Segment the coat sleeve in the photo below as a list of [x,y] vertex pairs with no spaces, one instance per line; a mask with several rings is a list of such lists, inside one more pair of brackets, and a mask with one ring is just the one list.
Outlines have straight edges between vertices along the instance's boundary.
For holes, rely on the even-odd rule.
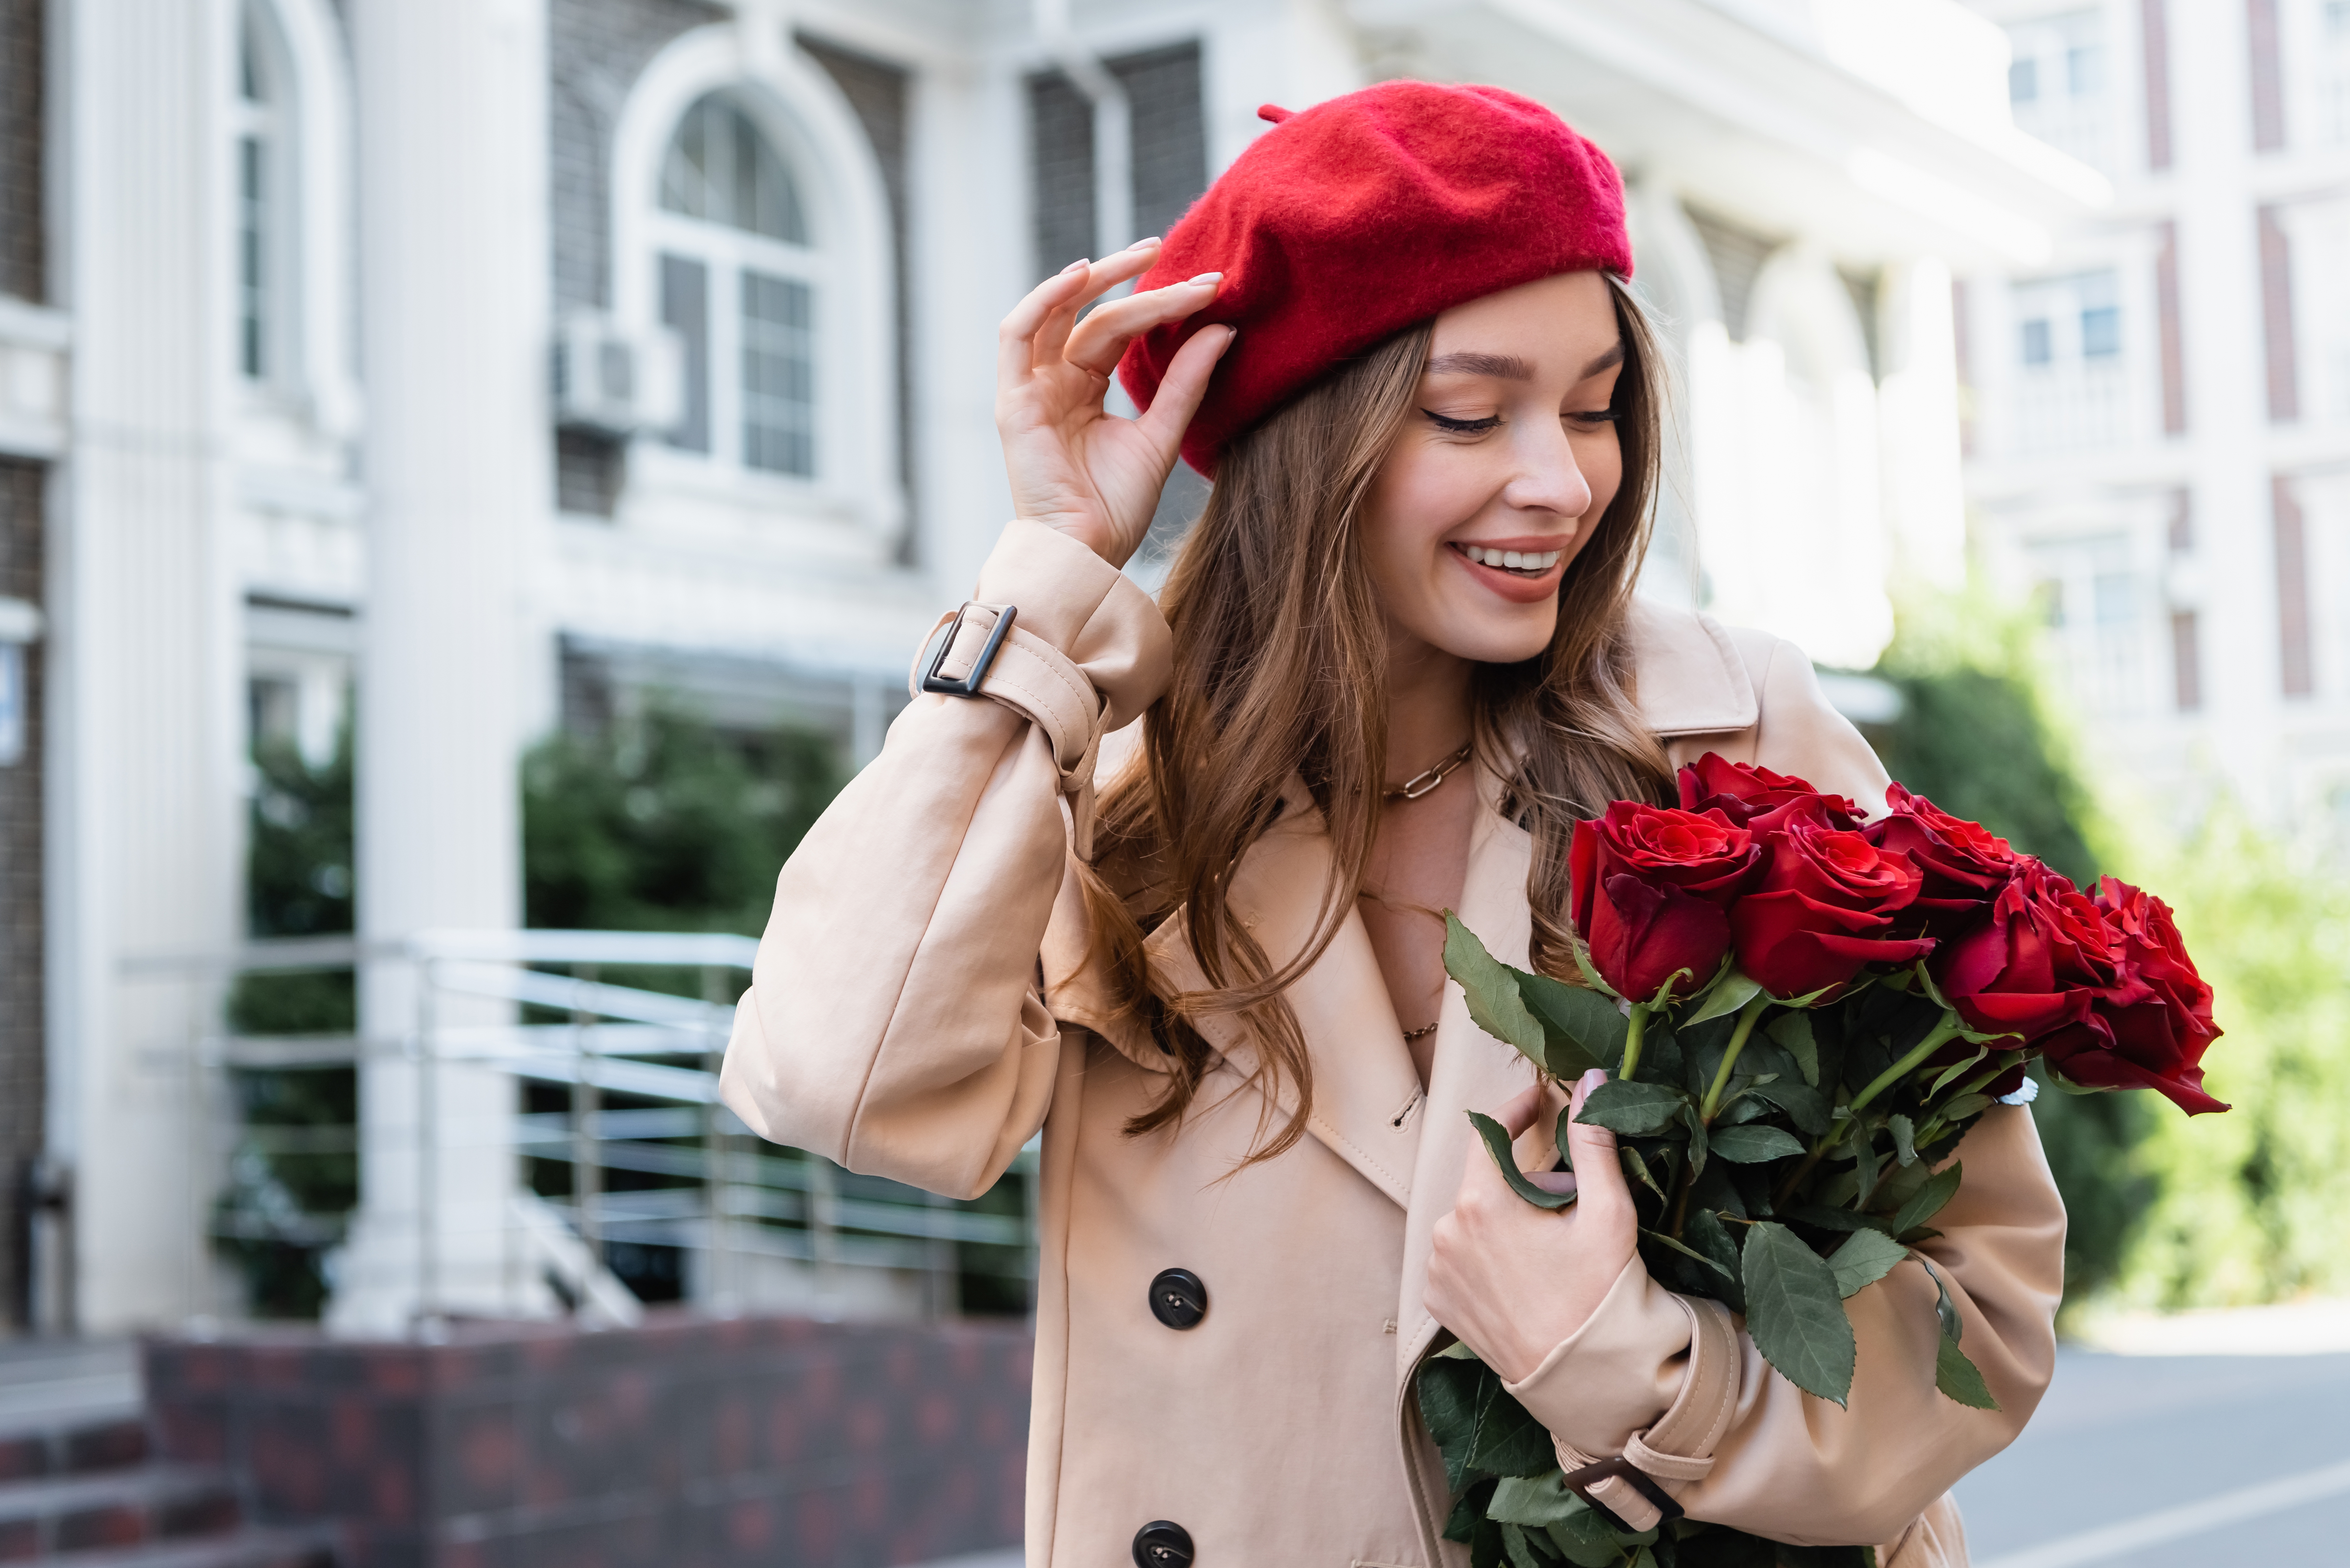
[[[1795,1544],[1866,1544],[1894,1541],[1956,1480],[2011,1443],[2036,1407],[2054,1370],[2054,1314],[2062,1293],[2064,1215],[2029,1110],[2000,1106],[1985,1115],[1958,1147],[1962,1184],[1935,1222],[1942,1235],[1918,1247],[1947,1282],[1962,1323],[1961,1344],[2001,1407],[1987,1412],[1959,1406],[1936,1389],[1937,1289],[1923,1265],[1909,1261],[1847,1301],[1858,1350],[1855,1379],[1846,1408],[1804,1394],[1765,1364],[1740,1324],[1708,1355],[1713,1305],[1679,1299],[1651,1282],[1635,1261],[1588,1324],[1512,1391],[1575,1453],[1628,1456],[1655,1476],[1692,1516]],[[1888,776],[1861,734],[1827,702],[1802,651],[1767,634],[1731,632],[1758,698],[1758,721],[1746,731],[1676,737],[1670,748],[1677,765],[1710,751],[1803,777],[1881,814]]]
[[[1015,520],[982,569],[974,601],[1015,607],[1013,627],[977,698],[918,694],[892,725],[882,753],[841,792],[783,867],[749,990],[740,1001],[721,1077],[723,1099],[762,1137],[820,1153],[846,1167],[962,1198],[984,1192],[1043,1121],[1054,1076],[1058,1031],[1038,993],[1040,953],[1066,869],[1072,819],[1086,821],[1101,734],[1137,717],[1163,690],[1170,664],[1170,634],[1148,595],[1086,547],[1041,524]],[[995,617],[978,611],[956,624],[946,674],[968,670]]]

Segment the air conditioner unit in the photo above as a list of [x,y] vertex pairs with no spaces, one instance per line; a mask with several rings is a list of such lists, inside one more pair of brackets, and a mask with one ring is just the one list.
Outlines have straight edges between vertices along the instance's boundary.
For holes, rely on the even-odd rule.
[[677,332],[665,327],[628,330],[602,313],[579,311],[562,324],[554,356],[554,392],[558,424],[619,436],[672,429],[683,417],[683,344]]

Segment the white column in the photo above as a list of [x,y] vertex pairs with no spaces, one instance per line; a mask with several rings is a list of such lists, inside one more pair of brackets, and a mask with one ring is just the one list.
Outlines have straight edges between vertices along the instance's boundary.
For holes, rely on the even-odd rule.
[[2171,18],[2180,289],[2196,561],[2205,587],[2202,647],[2208,759],[2256,815],[2272,820],[2283,811],[2286,776],[2277,752],[2282,708],[2262,294],[2252,175],[2244,11],[2237,6],[2174,5]]
[[[551,523],[546,21],[543,0],[356,0],[351,8],[357,86],[362,349],[368,413],[369,576],[359,702],[358,890],[362,937],[388,942],[432,928],[511,929],[521,913],[517,776],[532,629],[526,568]],[[332,1319],[346,1331],[398,1332],[421,1313],[543,1311],[545,1290],[508,1259],[507,1210],[517,1167],[506,1142],[515,1092],[511,1077],[472,1066],[432,1066],[432,1114],[419,1119],[421,1068],[392,1061],[369,1067],[361,1082],[365,1154],[360,1220],[341,1261]],[[417,1039],[426,1008],[439,1024],[494,1022],[501,1014],[424,995],[413,970],[386,963],[364,975],[361,1022],[370,1039]]]
[[190,1067],[191,1033],[216,1015],[217,987],[126,971],[126,961],[230,947],[241,934],[239,614],[224,538],[220,418],[229,387],[226,156],[218,111],[233,82],[223,0],[158,6],[131,0],[88,0],[56,9],[64,204],[54,275],[75,320],[70,456],[53,488],[49,868],[51,1147],[74,1164],[78,1309],[84,1331],[113,1334],[221,1310],[232,1294],[200,1234],[222,1173],[210,1139],[213,1079]]
[[1880,396],[1885,504],[1892,538],[1895,577],[1942,589],[1956,589],[1966,580],[1966,538],[1950,273],[1940,258],[1922,257],[1889,265],[1884,272],[1878,326],[1883,369]]

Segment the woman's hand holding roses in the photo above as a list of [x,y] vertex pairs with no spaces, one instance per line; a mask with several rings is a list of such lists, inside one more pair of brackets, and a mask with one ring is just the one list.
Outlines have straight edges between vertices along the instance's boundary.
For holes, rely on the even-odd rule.
[[1152,238],[1099,262],[1078,262],[1033,290],[1004,319],[999,332],[999,376],[996,411],[1015,515],[1054,527],[1085,543],[1114,566],[1122,566],[1145,535],[1185,431],[1204,393],[1215,364],[1235,334],[1228,327],[1198,330],[1177,354],[1149,409],[1135,421],[1109,415],[1103,407],[1110,378],[1130,340],[1151,327],[1190,317],[1213,301],[1219,276],[1215,274],[1099,305],[1080,321],[1079,311],[1112,287],[1144,274],[1158,258],[1159,243]]
[[[1532,1175],[1530,1180],[1552,1191],[1578,1191],[1577,1203],[1557,1213],[1537,1209],[1513,1194],[1490,1159],[1472,1142],[1455,1208],[1435,1226],[1424,1301],[1432,1314],[1507,1382],[1529,1376],[1555,1346],[1586,1325],[1636,1251],[1638,1218],[1610,1131],[1571,1122],[1568,1136],[1575,1171]],[[1542,1115],[1544,1094],[1536,1086],[1497,1112],[1497,1119],[1514,1140]],[[1607,1076],[1595,1069],[1576,1084],[1569,1101],[1569,1116],[1578,1114],[1587,1093]]]

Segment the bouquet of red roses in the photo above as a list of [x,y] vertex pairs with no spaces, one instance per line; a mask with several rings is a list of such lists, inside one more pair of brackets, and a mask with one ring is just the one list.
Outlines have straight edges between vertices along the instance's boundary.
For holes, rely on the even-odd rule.
[[[1845,1300],[1911,1260],[1935,1278],[1941,1333],[1934,1380],[1944,1397],[1982,1409],[1996,1402],[1960,1345],[1960,1322],[1941,1275],[1916,1247],[1963,1179],[1952,1150],[1990,1106],[2031,1099],[2030,1061],[2074,1090],[2153,1087],[2192,1114],[2228,1108],[2203,1091],[2200,1058],[2216,1037],[2210,998],[2161,899],[2107,877],[2094,896],[1981,828],[1894,785],[1887,816],[1866,825],[1855,805],[1804,782],[1709,754],[1680,772],[1679,810],[1620,800],[1575,830],[1570,862],[1577,986],[1503,965],[1451,917],[1445,959],[1478,1024],[1566,1083],[1596,1066],[1611,1076],[1586,1097],[1579,1120],[1613,1130],[1638,1211],[1643,1264],[1667,1288],[1730,1306],[1770,1366],[1807,1394],[1844,1403],[1857,1354]],[[1456,1345],[1423,1366],[1419,1399],[1457,1501],[1447,1536],[1470,1544],[1474,1568],[1868,1563],[1870,1548],[1794,1548],[1679,1517],[1637,1532],[1565,1482],[1548,1436],[1465,1346]],[[1523,1178],[1498,1122],[1471,1116],[1513,1190],[1545,1209],[1574,1202]],[[1565,1112],[1555,1139],[1566,1158]]]

